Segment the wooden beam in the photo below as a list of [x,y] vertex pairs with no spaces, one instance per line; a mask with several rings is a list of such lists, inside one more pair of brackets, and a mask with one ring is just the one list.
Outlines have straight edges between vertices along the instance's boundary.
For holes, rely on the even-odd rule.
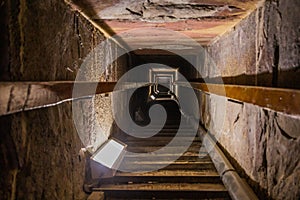
[[54,81],[52,82],[0,82],[0,116],[18,112],[23,111],[52,106],[61,103],[65,101],[91,96],[97,94],[112,92],[116,84],[115,82],[76,82],[76,94],[73,95],[74,81]]
[[[263,87],[254,86],[232,85],[212,84],[200,83],[192,82],[191,85],[193,88],[210,94],[214,94],[227,97],[227,98],[242,102],[248,103],[262,107],[268,109],[287,114],[296,115],[300,115],[300,90],[279,88]],[[180,85],[185,85],[182,83],[177,83]]]
[[[68,101],[103,93],[108,93],[113,91],[117,82],[76,82],[77,94],[73,96],[74,81],[54,81],[52,82],[0,82],[0,116],[23,111],[52,106],[56,105],[65,101]],[[191,84],[193,88],[210,94],[214,94],[238,101],[260,106],[267,109],[294,115],[300,115],[300,90],[276,88],[251,86],[233,85],[209,84],[192,82]],[[119,89],[126,89],[139,87],[139,85],[145,85],[145,83],[130,83]],[[178,85],[184,86],[186,84],[178,82]]]

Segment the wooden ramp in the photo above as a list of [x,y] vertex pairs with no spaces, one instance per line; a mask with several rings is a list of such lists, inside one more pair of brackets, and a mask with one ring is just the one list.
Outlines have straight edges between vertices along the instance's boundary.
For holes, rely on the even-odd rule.
[[[169,119],[163,129],[156,135],[150,138],[141,139],[133,137],[127,134],[119,138],[120,140],[128,145],[127,150],[138,154],[126,154],[122,162],[120,167],[123,171],[118,171],[114,177],[100,180],[100,185],[92,190],[100,194],[104,194],[104,199],[230,199],[229,195],[220,178],[207,152],[199,152],[201,145],[200,139],[191,137],[192,127],[185,126],[186,137],[180,138],[183,140],[189,140],[193,142],[188,149],[180,157],[175,152],[173,155],[173,150],[180,148],[181,142],[175,143],[164,153],[157,155],[153,152],[167,145],[177,133],[179,123],[180,119],[175,120],[174,117]],[[165,166],[168,162],[177,157],[179,158],[169,165]],[[179,115],[174,111],[167,114],[173,116]],[[149,172],[134,172],[142,169],[151,171]],[[145,156],[138,153],[150,153]],[[157,169],[154,171],[150,170]]]

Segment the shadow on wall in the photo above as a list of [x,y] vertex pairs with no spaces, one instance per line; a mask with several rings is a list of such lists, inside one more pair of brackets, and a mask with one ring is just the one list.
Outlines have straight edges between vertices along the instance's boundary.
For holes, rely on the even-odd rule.
[[91,20],[95,21],[99,24],[101,24],[101,28],[103,28],[108,34],[112,36],[116,34],[104,21],[97,17],[97,20],[94,19],[98,14],[92,5],[92,3],[88,1],[74,0],[69,0],[69,2],[79,8],[77,9],[80,10],[88,16]]
[[[231,77],[222,77],[223,82],[224,84],[243,85],[255,86],[274,87],[283,88],[296,89],[300,89],[300,67],[299,67],[284,71],[280,71],[276,74],[272,73],[265,73],[249,75],[245,74],[240,75]],[[191,82],[199,82],[204,83],[202,82],[211,83],[219,83],[220,77],[215,77],[213,78],[209,78],[201,79],[190,79]]]

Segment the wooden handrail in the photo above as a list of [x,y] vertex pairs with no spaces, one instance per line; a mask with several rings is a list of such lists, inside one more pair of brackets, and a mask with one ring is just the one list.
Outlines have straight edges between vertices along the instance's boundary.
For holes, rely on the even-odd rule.
[[[67,101],[90,96],[97,94],[113,92],[116,82],[76,82],[77,92],[73,94],[74,81],[53,81],[51,82],[0,82],[0,116],[27,110],[52,106]],[[238,85],[233,85],[211,84],[192,82],[191,85],[194,89],[210,94],[214,94],[238,101],[248,103],[279,112],[294,115],[300,115],[300,90],[276,88]],[[145,85],[145,83],[128,83],[130,84],[118,89],[124,89],[135,88],[141,85]],[[186,86],[186,83],[177,82],[176,84],[182,86]]]
[[112,92],[116,84],[115,82],[76,82],[76,92],[73,96],[74,81],[52,81],[50,82],[0,82],[0,116],[18,112],[23,111],[52,106],[70,100],[91,96],[97,94]]
[[[229,85],[202,83],[191,82],[190,84],[194,89],[202,91],[209,94],[213,94],[221,96],[225,96],[226,98],[255,105],[268,109],[287,114],[296,115],[300,115],[300,90],[279,88],[263,87],[254,86],[234,85]],[[183,86],[187,84],[179,82],[176,84]]]

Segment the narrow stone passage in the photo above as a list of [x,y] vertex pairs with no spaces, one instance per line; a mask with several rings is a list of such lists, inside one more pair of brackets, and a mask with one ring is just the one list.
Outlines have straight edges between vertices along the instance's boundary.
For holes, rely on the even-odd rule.
[[[300,23],[299,0],[96,0],[0,0],[0,95],[0,199],[87,200],[122,199],[201,199],[266,200],[300,200]],[[156,91],[165,92],[163,103],[169,112],[166,126],[159,118],[165,118],[165,112],[155,115],[146,112],[151,106],[151,111],[156,112],[149,103],[156,98]],[[150,85],[154,85],[150,91],[144,89]],[[175,97],[173,101],[166,101],[170,96]],[[146,128],[151,122],[155,122],[152,127]],[[179,116],[178,106],[183,112]],[[150,138],[136,138],[143,135]]]

